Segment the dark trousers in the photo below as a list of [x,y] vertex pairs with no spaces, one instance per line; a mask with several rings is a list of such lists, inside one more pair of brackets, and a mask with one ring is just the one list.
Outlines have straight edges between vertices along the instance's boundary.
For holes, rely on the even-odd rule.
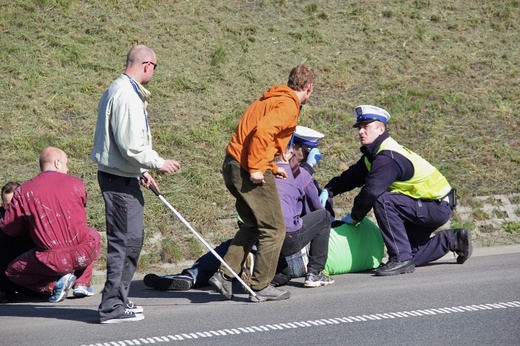
[[277,272],[281,272],[287,267],[287,263],[285,257],[289,256],[301,250],[310,243],[310,247],[308,256],[309,260],[307,267],[307,272],[316,274],[323,270],[328,256],[328,246],[331,224],[331,220],[330,213],[326,210],[317,210],[302,217],[303,224],[301,228],[293,232],[286,233],[285,239],[282,248]]
[[450,251],[454,250],[456,246],[456,241],[453,230],[440,231],[431,237],[432,233],[447,222],[452,215],[452,207],[446,202],[417,200],[401,194],[384,192],[377,200],[374,206],[374,213],[384,241],[390,261],[404,261],[413,258],[417,267],[440,258]]
[[102,294],[102,300],[98,310],[101,322],[117,316],[125,311],[125,306],[128,302],[128,295],[132,279],[136,269],[140,253],[143,245],[144,233],[143,217],[144,205],[144,198],[137,178],[127,178],[101,172],[98,172],[98,180],[105,204],[107,236],[107,275],[105,284]]
[[29,236],[17,237],[13,237],[6,235],[0,228],[0,301],[2,292],[5,294],[6,299],[10,301],[14,299],[17,292],[32,295],[33,291],[18,285],[9,280],[5,272],[10,264],[15,258],[31,249],[35,248],[35,244]]
[[[294,254],[310,243],[308,270],[317,273],[323,269],[327,260],[330,229],[330,214],[325,210],[318,210],[303,217],[303,226],[296,232],[287,233],[284,241],[279,259],[277,273],[280,273],[287,269],[287,262],[284,257]],[[220,266],[220,261],[210,252],[208,252],[195,261],[192,267],[183,270],[182,274],[189,275],[194,278],[194,288],[202,287],[207,285],[210,278],[216,272]],[[233,240],[231,239],[217,246],[214,250],[222,257],[226,254]]]
[[[214,256],[212,252],[208,252],[197,259],[191,267],[182,271],[182,274],[189,275],[194,279],[194,288],[203,287],[208,285],[210,279],[217,271],[221,264],[219,260]],[[217,246],[214,250],[219,256],[224,257],[227,252],[230,245],[233,239],[230,239]]]

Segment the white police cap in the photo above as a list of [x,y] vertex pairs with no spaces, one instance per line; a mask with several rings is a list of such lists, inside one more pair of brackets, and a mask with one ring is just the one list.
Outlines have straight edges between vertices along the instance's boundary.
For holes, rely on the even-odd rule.
[[385,110],[381,108],[375,106],[369,105],[362,105],[355,107],[353,113],[356,118],[356,123],[352,126],[357,128],[359,124],[364,123],[369,123],[374,121],[378,121],[382,122],[386,125],[390,118],[390,114]]
[[307,147],[313,148],[317,146],[319,142],[324,136],[324,134],[310,128],[303,126],[297,125],[294,133],[293,142],[296,143],[302,144]]

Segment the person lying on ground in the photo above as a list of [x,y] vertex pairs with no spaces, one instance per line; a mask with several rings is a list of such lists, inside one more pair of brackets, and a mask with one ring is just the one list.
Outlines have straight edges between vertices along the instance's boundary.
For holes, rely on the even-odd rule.
[[[316,287],[329,285],[335,283],[333,279],[323,273],[323,269],[327,260],[328,244],[331,220],[329,212],[325,210],[321,203],[311,175],[306,171],[302,169],[295,170],[290,167],[289,160],[294,156],[293,149],[289,148],[277,158],[276,164],[288,173],[287,179],[276,179],[276,184],[286,227],[286,234],[279,258],[277,273],[285,272],[290,274],[291,270],[285,258],[301,250],[309,244],[307,271],[303,287]],[[197,260],[191,268],[185,269],[174,281],[171,277],[161,278],[154,274],[147,275],[144,279],[145,285],[159,289],[186,289],[208,285],[209,278],[218,270],[220,263],[211,252]],[[242,270],[244,281],[249,281],[254,261],[254,256],[250,252],[245,264],[246,270]],[[220,255],[226,252],[232,240],[228,240],[214,249]],[[304,213],[304,205],[309,211]]]
[[[381,265],[384,253],[384,244],[378,227],[367,217],[357,226],[348,224],[340,220],[332,221],[328,244],[328,255],[324,270],[325,275],[335,275],[360,272],[375,269]],[[153,273],[145,275],[143,281],[146,286],[158,290],[165,291],[170,290],[181,291],[208,286],[208,279],[214,274],[220,265],[219,261],[211,252],[207,252],[195,261],[191,267],[182,270],[180,274],[164,275],[158,275]],[[290,273],[277,273],[270,285],[281,286],[288,284],[294,278],[305,277],[307,270],[306,264],[308,260],[307,255],[308,250],[305,248],[290,256],[286,257],[287,262],[290,267]],[[253,248],[242,268],[243,279],[250,273],[254,264],[254,255],[257,248]],[[231,239],[222,243],[214,249],[220,256],[224,255],[231,242]]]

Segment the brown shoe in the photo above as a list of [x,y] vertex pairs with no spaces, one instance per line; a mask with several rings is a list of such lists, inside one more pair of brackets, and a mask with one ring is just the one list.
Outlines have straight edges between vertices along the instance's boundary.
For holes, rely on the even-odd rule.
[[274,301],[279,300],[284,300],[289,298],[291,294],[287,291],[278,289],[271,285],[268,286],[261,290],[255,292],[256,296],[255,297],[251,293],[249,297],[252,302]]
[[227,279],[224,274],[221,270],[218,270],[209,280],[209,284],[218,292],[224,296],[229,300],[233,298],[232,283],[232,279]]

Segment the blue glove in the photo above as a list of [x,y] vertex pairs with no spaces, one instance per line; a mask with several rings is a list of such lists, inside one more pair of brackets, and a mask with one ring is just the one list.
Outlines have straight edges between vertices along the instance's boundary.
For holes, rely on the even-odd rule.
[[328,190],[324,189],[323,189],[319,196],[319,199],[323,207],[325,207],[328,199],[329,198],[329,194]]
[[313,166],[315,166],[322,157],[321,152],[320,154],[319,148],[313,148],[309,153],[306,162],[309,164]]
[[347,216],[342,219],[341,220],[346,223],[354,225],[358,226],[357,225],[361,222],[356,221],[351,218],[351,214],[348,214]]
[[342,221],[349,224],[351,223],[351,214],[348,214],[347,216],[341,219],[341,221]]

